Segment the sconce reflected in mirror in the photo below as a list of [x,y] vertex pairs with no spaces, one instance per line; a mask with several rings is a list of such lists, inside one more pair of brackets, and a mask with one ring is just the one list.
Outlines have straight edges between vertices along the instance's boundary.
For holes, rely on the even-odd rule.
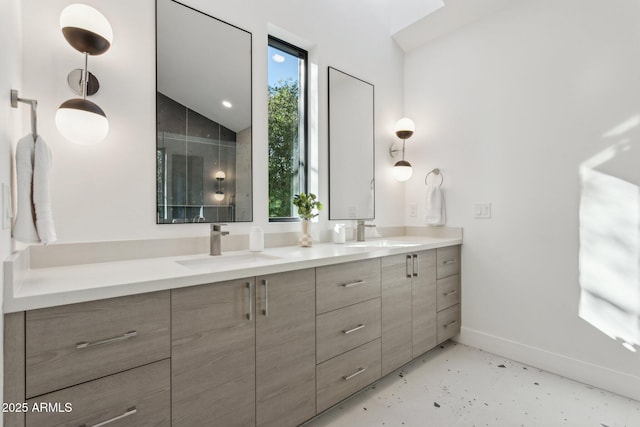
[[398,152],[402,151],[402,159],[395,163],[393,169],[393,175],[396,180],[403,182],[411,178],[413,172],[411,164],[405,160],[405,148],[406,140],[412,136],[415,130],[415,124],[410,118],[402,118],[395,125],[394,130],[398,138],[402,139],[402,150],[394,148],[394,144],[391,145],[390,152],[391,157],[396,157]]
[[221,187],[222,180],[223,182],[226,177],[226,175],[223,171],[219,171],[215,173],[215,178],[218,184],[218,188],[214,194],[214,200],[219,202],[224,200],[225,196],[224,192]]
[[99,86],[97,78],[92,74],[88,72],[88,56],[101,55],[110,48],[113,38],[113,31],[107,19],[98,10],[83,4],[71,4],[62,11],[60,17],[60,27],[65,38],[73,48],[84,54],[85,58],[83,69],[72,70],[68,76],[68,82],[71,89],[82,97],[67,100],[61,104],[56,113],[55,118],[56,127],[64,137],[75,143],[84,145],[99,142],[107,136],[109,126],[106,114],[98,105],[85,98],[98,92]]

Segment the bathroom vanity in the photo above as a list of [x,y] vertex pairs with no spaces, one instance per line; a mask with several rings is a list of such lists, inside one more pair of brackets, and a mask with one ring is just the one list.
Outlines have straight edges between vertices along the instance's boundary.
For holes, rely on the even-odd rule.
[[209,425],[240,426],[296,426],[317,415],[458,333],[460,325],[460,238],[404,237],[336,245],[323,243],[313,248],[286,247],[269,249],[261,253],[229,252],[215,258],[201,255],[147,259],[35,269],[25,268],[27,252],[14,255],[4,266],[8,276],[5,300],[5,402],[24,403],[23,410],[4,413],[6,426],[152,425],[195,426]]

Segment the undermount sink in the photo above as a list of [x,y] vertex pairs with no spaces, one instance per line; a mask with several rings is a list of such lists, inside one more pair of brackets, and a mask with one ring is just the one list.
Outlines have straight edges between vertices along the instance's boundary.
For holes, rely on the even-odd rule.
[[229,267],[236,267],[244,265],[253,265],[270,262],[282,258],[277,256],[259,253],[247,253],[245,254],[210,256],[201,258],[176,261],[180,265],[193,269],[219,269]]
[[344,246],[349,247],[360,248],[358,247],[367,248],[379,247],[382,248],[407,247],[418,246],[420,243],[405,242],[401,241],[387,240],[370,240],[372,241],[355,242],[349,243]]

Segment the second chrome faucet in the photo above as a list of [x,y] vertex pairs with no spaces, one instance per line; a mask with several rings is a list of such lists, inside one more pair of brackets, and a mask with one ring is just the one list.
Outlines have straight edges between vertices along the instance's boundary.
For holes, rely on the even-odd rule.
[[211,224],[210,235],[210,256],[217,256],[221,255],[221,237],[229,234],[229,231],[222,231],[221,227],[228,224]]

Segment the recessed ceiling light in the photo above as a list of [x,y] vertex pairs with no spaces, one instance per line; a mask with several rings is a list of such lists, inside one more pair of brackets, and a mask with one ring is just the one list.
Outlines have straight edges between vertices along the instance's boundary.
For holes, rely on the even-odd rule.
[[231,102],[224,100],[223,102],[222,100],[222,105],[227,108],[232,108],[232,106]]
[[285,61],[285,57],[279,54],[275,53],[272,57],[273,60],[277,63],[282,63]]

